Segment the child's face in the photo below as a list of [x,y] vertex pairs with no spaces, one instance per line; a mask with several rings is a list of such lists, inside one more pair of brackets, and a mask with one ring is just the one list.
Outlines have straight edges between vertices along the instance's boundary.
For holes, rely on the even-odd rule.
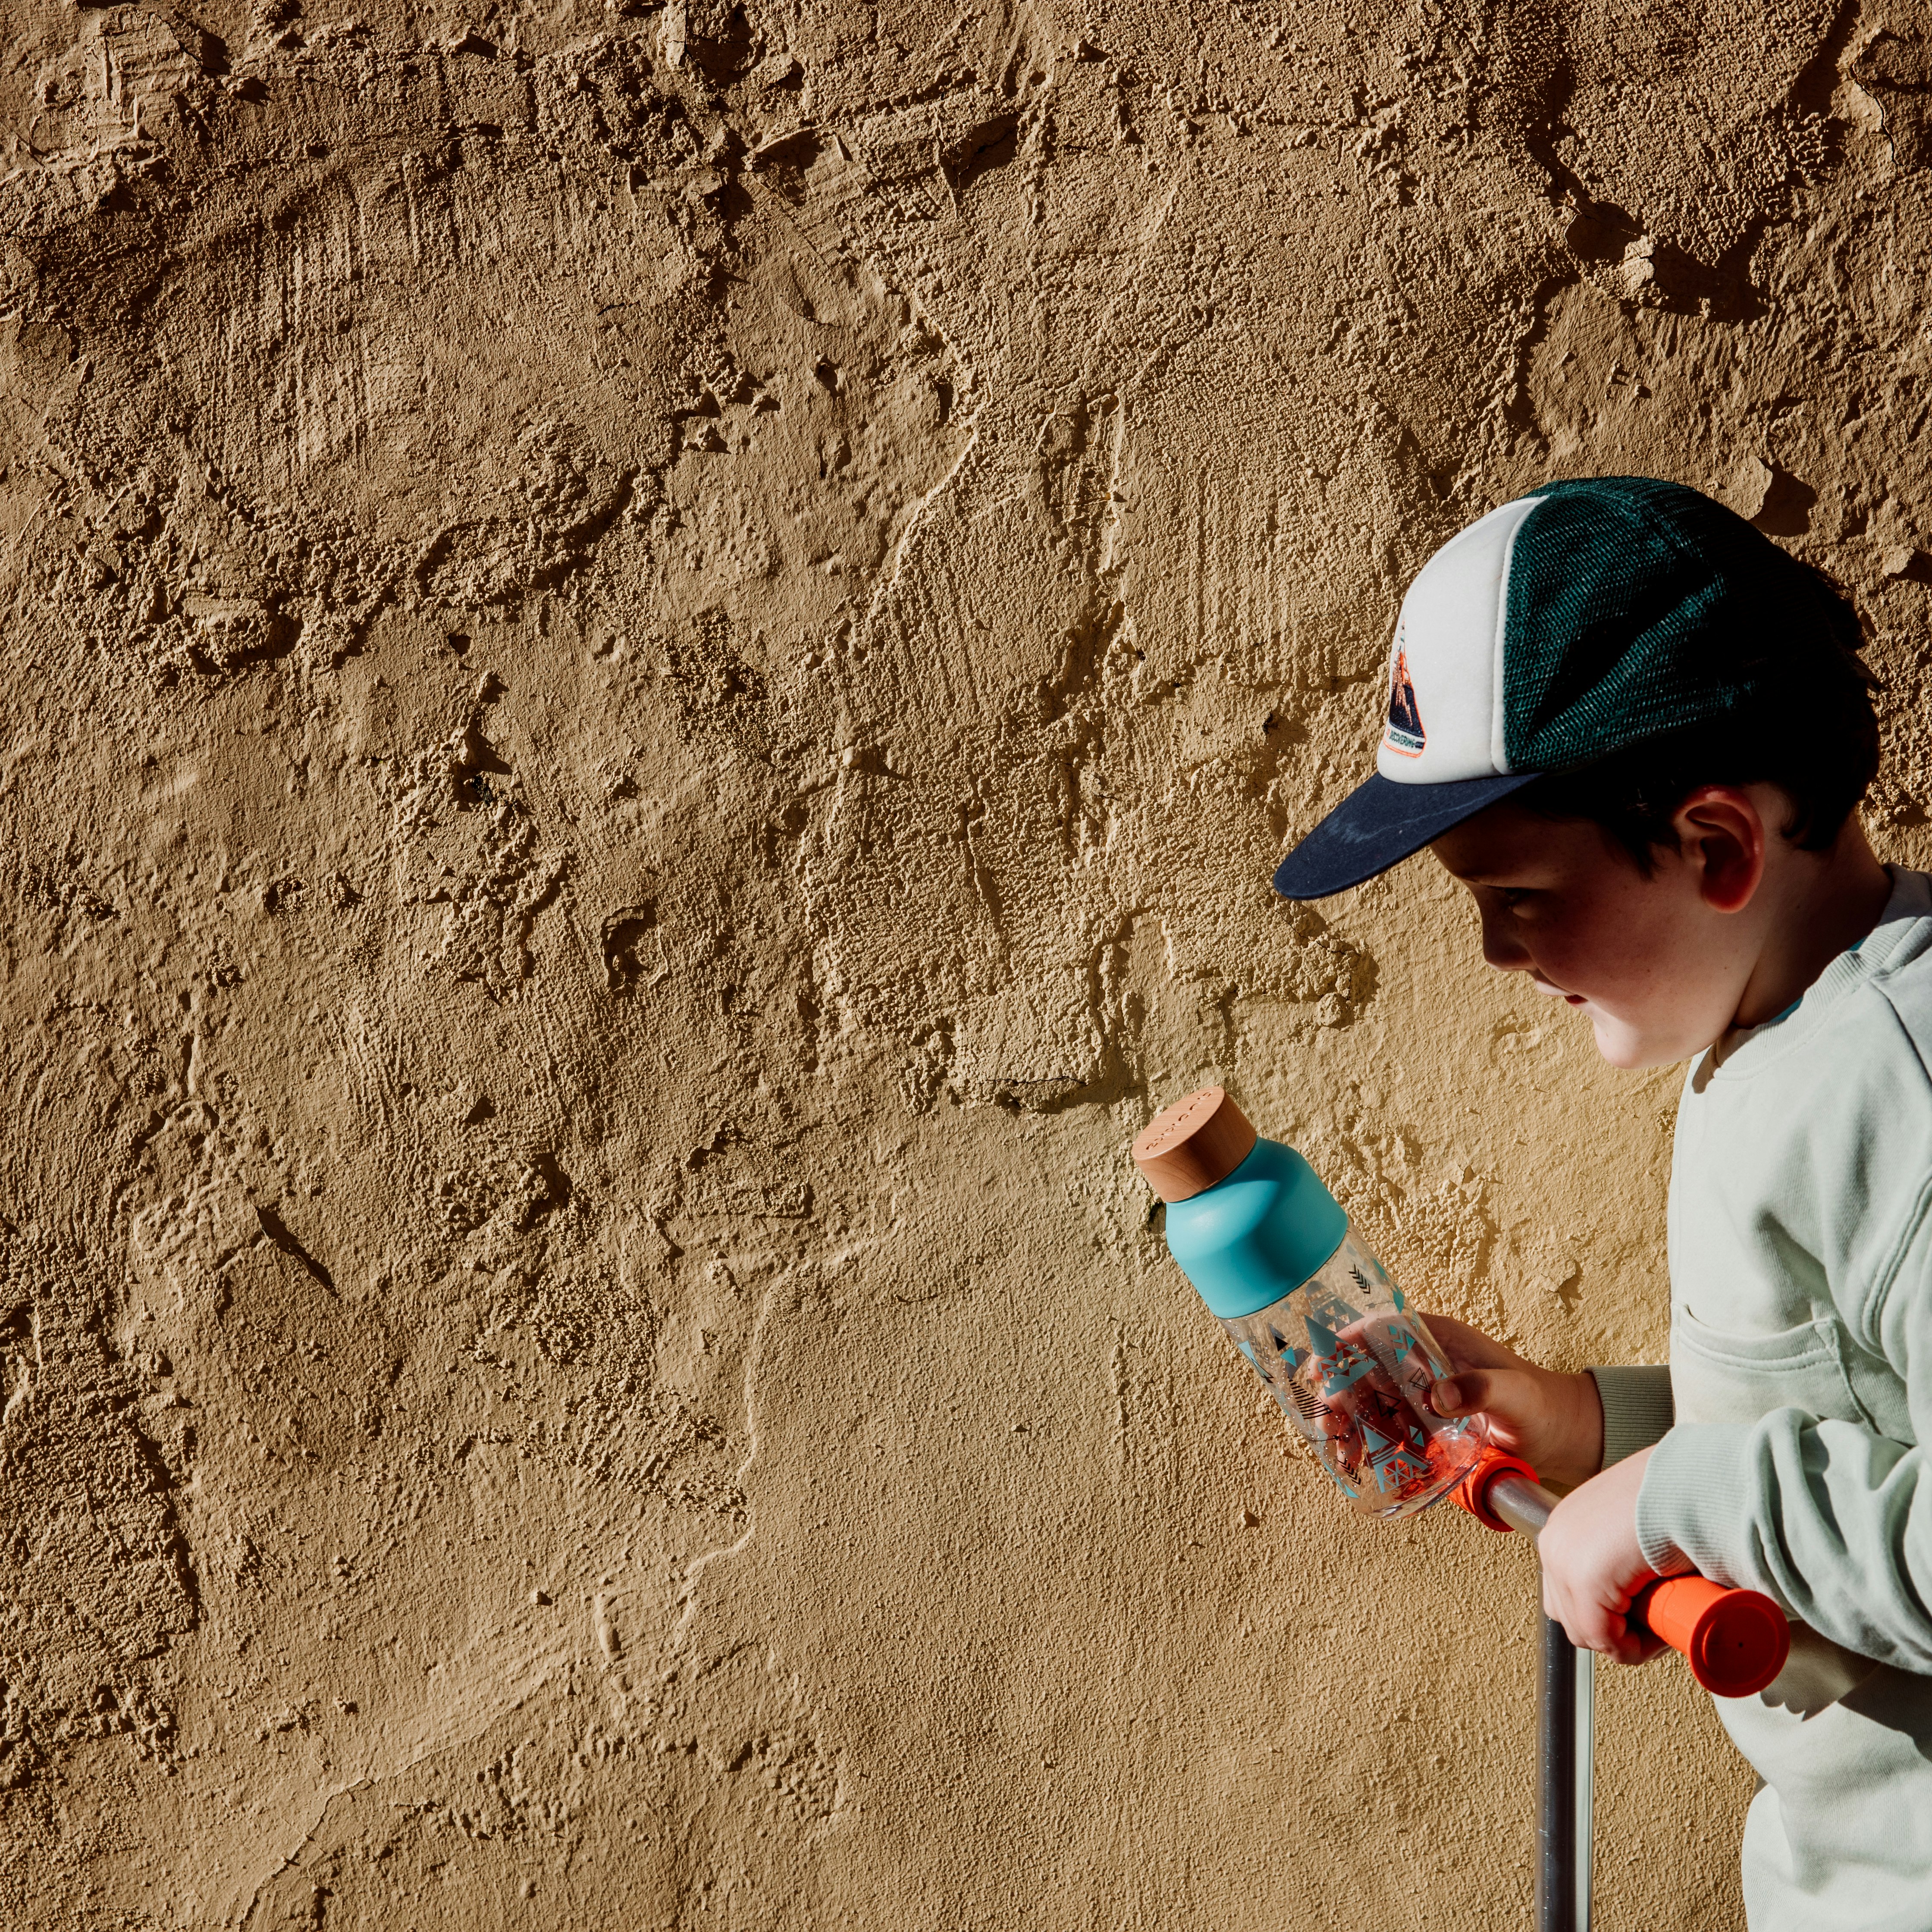
[[[1737,1014],[1764,937],[1752,902],[1764,861],[1762,835],[1734,822],[1713,838],[1693,835],[1678,853],[1657,850],[1649,876],[1594,822],[1547,820],[1507,800],[1457,826],[1430,848],[1448,871],[1469,888],[1480,917],[1484,958],[1497,969],[1527,972],[1539,992],[1578,1008],[1590,1018],[1600,1053],[1611,1065],[1631,1069],[1670,1063],[1694,1055],[1724,1034]],[[1758,818],[1740,790],[1732,793],[1755,825]]]

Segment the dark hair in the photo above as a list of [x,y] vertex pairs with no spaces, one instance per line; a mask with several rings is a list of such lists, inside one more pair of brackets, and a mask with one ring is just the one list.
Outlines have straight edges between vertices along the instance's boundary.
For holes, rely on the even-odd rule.
[[[1856,612],[1822,572],[1805,568],[1810,588],[1825,606],[1822,634],[1766,668],[1755,698],[1718,717],[1643,740],[1571,772],[1549,776],[1522,789],[1519,802],[1546,819],[1586,819],[1598,824],[1648,874],[1655,850],[1679,849],[1672,820],[1685,799],[1703,785],[1772,783],[1790,797],[1792,809],[1780,830],[1802,850],[1827,850],[1868,789],[1879,766],[1880,740],[1870,693],[1878,683],[1858,654],[1862,637]],[[1742,650],[1752,650],[1756,640],[1739,640]]]

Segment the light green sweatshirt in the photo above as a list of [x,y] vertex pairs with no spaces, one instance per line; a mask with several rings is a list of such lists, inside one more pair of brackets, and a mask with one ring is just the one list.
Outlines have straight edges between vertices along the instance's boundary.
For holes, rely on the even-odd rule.
[[[1676,1416],[1645,1472],[1636,1521],[1645,1557],[1660,1572],[1687,1568],[1769,1593],[1801,1624],[1799,1652],[1824,1663],[1808,1694],[1786,1683],[1759,1698],[1716,1700],[1721,1720],[1762,1780],[1744,1832],[1743,1888],[1751,1932],[1932,1932],[1932,1480],[1918,1447],[1932,1415],[1932,878],[1895,869],[1893,896],[1878,926],[1859,947],[1833,960],[1795,1010],[1694,1062],[1679,1100],[1668,1213],[1672,1312],[1670,1376]],[[1642,1371],[1598,1372],[1606,1413],[1606,1461],[1639,1445],[1664,1420]]]

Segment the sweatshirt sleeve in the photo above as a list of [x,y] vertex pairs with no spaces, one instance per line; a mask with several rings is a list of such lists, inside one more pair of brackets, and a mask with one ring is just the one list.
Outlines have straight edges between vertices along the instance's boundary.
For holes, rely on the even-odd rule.
[[1604,1444],[1600,1468],[1605,1468],[1662,1438],[1673,1425],[1674,1408],[1669,1367],[1660,1365],[1592,1367],[1587,1370],[1595,1382],[1603,1410]]
[[1661,1574],[1692,1567],[1720,1582],[1762,1589],[1818,1633],[1855,1652],[1915,1673],[1932,1674],[1932,1477],[1919,1444],[1932,1432],[1932,1242],[1925,1238],[1926,1202],[1921,1198],[1914,1234],[1875,1308],[1873,1339],[1904,1384],[1913,1442],[1896,1441],[1856,1421],[1816,1417],[1796,1407],[1774,1408],[1752,1421],[1677,1425],[1661,1440],[1646,1468],[1636,1509],[1637,1536],[1646,1562]]

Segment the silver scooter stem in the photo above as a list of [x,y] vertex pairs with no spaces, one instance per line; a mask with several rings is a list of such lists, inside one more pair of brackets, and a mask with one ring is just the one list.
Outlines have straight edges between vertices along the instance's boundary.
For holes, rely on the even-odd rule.
[[[1588,1932],[1591,1923],[1594,1730],[1594,1654],[1572,1646],[1560,1624],[1539,1613],[1541,1627],[1536,1768],[1538,1813],[1534,1919],[1538,1932]],[[1490,1483],[1484,1498],[1498,1517],[1534,1540],[1559,1499],[1524,1476],[1504,1475]]]

